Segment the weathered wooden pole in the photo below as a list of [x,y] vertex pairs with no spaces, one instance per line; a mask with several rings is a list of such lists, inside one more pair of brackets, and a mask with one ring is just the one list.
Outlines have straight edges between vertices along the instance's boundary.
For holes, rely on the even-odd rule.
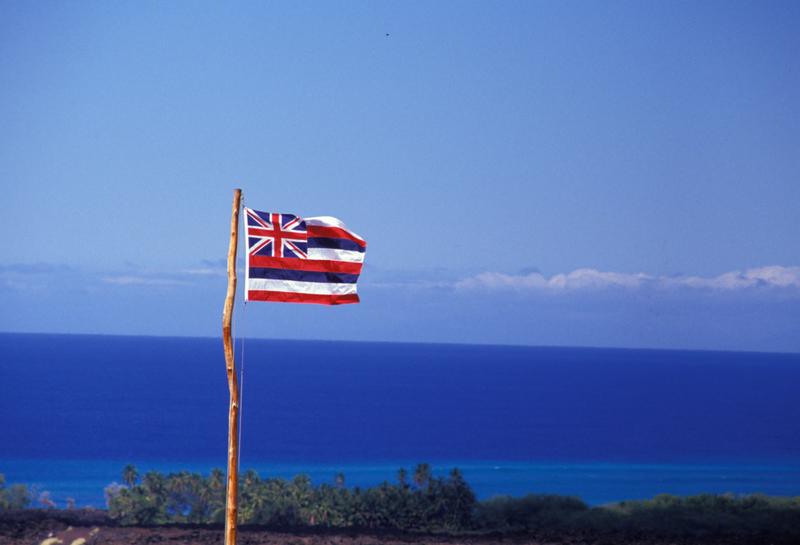
[[236,273],[237,246],[238,240],[238,223],[241,195],[241,189],[236,189],[234,195],[230,243],[227,263],[228,287],[223,316],[223,338],[230,395],[227,483],[225,538],[225,545],[235,545],[236,541],[238,476],[238,439],[239,389],[236,372],[231,331],[231,326],[237,280]]

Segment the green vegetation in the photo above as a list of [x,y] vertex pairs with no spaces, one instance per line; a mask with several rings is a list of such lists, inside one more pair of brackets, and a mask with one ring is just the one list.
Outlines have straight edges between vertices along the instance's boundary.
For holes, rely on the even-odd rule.
[[740,534],[773,533],[783,533],[800,534],[800,496],[794,498],[766,496],[762,494],[754,494],[737,497],[731,494],[720,495],[704,494],[686,497],[663,494],[650,500],[626,501],[608,507],[608,512],[622,522],[622,529],[633,532],[641,531],[698,535],[728,533]]
[[[589,531],[676,535],[774,534],[800,535],[800,498],[770,497],[759,494],[741,496],[704,494],[685,497],[663,494],[649,500],[628,501],[591,508],[577,497],[548,494],[529,494],[522,497],[497,496],[478,502],[459,469],[452,469],[446,477],[434,476],[429,464],[420,464],[411,471],[401,468],[396,475],[396,485],[387,481],[367,489],[345,487],[345,474],[332,475],[331,484],[314,485],[306,474],[287,481],[281,478],[262,479],[252,468],[240,474],[238,513],[240,524],[259,524],[281,529],[314,526],[366,529],[385,529],[415,532],[483,533],[541,531]],[[157,471],[149,471],[141,478],[135,466],[129,464],[122,472],[123,485],[113,483],[105,489],[110,517],[125,525],[152,525],[174,523],[220,523],[224,521],[226,479],[223,471],[215,467],[207,477],[182,471],[165,475]],[[7,490],[4,476],[0,473],[0,509],[29,507],[38,493],[22,485],[13,485]],[[44,491],[37,501],[45,507],[50,497]]]
[[11,485],[10,489],[6,489],[5,476],[0,472],[0,509],[15,509],[28,507],[32,501],[32,495],[26,486],[17,484]]
[[720,495],[704,494],[685,497],[662,494],[650,500],[628,501],[591,508],[577,498],[568,496],[529,494],[521,498],[496,497],[480,502],[477,507],[474,520],[474,528],[486,531],[516,531],[536,529],[548,531],[571,530],[589,530],[605,532],[652,533],[668,535],[703,535],[781,533],[800,534],[800,498],[770,497],[759,494],[736,497],[731,494]]
[[[313,485],[307,475],[299,475],[290,481],[279,478],[262,479],[251,468],[240,475],[239,524],[260,524],[278,528],[316,526],[386,529],[421,532],[475,533],[590,530],[605,532],[654,533],[677,535],[781,533],[800,534],[800,498],[769,497],[759,494],[743,496],[705,494],[687,497],[660,495],[651,500],[629,501],[591,508],[577,497],[548,494],[529,494],[520,498],[498,496],[479,502],[458,469],[453,469],[446,478],[433,476],[431,466],[423,462],[410,472],[403,468],[397,471],[396,484],[386,482],[368,489],[345,489],[345,477],[341,472],[334,476],[331,484]],[[117,486],[109,495],[110,515],[124,524],[156,524],[168,522],[224,522],[225,478],[222,470],[214,469],[208,477],[182,472],[165,476],[157,472],[146,473],[143,485],[134,484],[129,488]],[[123,472],[123,480],[128,475],[136,475],[136,467],[128,466]]]
[[[447,477],[432,477],[429,464],[420,464],[414,472],[415,486],[405,482],[406,470],[401,470],[402,477],[396,485],[384,482],[379,486],[363,490],[357,487],[352,490],[344,487],[345,477],[341,472],[334,476],[331,484],[313,485],[307,475],[299,475],[290,481],[279,478],[262,479],[251,468],[240,475],[238,512],[240,523],[269,525],[277,527],[312,526],[379,528],[425,531],[463,531],[471,528],[477,503],[474,494],[458,469],[453,469]],[[203,523],[225,521],[225,476],[221,469],[214,469],[207,478],[184,471],[167,475],[154,471],[148,472],[139,485],[135,466],[128,465],[123,471],[123,478],[130,486],[112,485],[106,489],[110,516],[123,524],[159,524],[173,522]]]

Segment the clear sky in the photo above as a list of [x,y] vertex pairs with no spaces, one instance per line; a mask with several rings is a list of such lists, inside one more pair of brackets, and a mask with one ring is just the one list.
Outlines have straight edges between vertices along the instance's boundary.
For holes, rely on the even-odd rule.
[[236,319],[247,337],[785,351],[800,350],[800,2],[502,2],[1,2],[0,20],[0,331],[205,336],[219,336],[227,282],[225,267],[234,188],[242,188],[246,205],[264,211],[339,218],[369,243],[358,291],[363,303],[338,307],[252,303]]

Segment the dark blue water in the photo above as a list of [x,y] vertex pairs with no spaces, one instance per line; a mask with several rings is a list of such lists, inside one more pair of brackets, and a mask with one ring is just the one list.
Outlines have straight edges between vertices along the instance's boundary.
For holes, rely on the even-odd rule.
[[[241,468],[255,467],[263,477],[308,473],[317,484],[344,470],[348,485],[371,486],[393,478],[397,469],[426,461],[442,474],[457,464],[480,496],[534,492],[576,494],[592,504],[669,493],[729,492],[800,496],[800,354],[786,354],[259,340],[246,340],[243,361],[237,344],[238,366],[243,368]],[[204,473],[227,464],[228,387],[221,339],[0,334],[0,471],[9,483],[36,484],[57,500],[73,497],[78,505],[103,506],[103,487],[120,478],[120,469],[131,461],[141,471],[187,469]]]

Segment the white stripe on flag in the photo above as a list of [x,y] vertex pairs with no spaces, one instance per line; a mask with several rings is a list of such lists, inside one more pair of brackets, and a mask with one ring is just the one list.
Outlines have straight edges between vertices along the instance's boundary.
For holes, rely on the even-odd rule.
[[313,260],[327,260],[336,261],[359,262],[363,262],[364,257],[364,253],[355,251],[324,248],[308,248],[308,259]]
[[271,291],[325,295],[329,294],[340,295],[352,294],[356,293],[356,284],[330,283],[307,282],[264,279],[249,279],[247,289],[251,291]]

